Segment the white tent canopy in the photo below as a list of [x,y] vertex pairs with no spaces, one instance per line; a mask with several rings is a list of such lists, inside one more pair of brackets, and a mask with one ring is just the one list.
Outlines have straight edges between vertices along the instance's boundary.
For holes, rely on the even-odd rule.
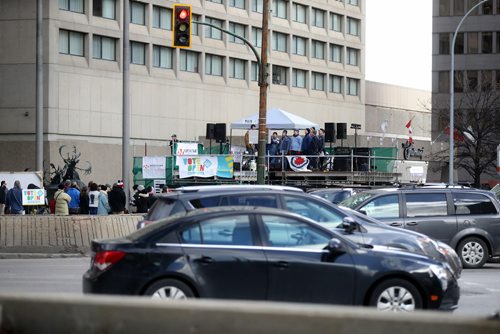
[[[303,129],[307,128],[314,127],[318,130],[318,124],[278,108],[273,108],[267,110],[267,129]],[[231,123],[231,129],[249,129],[252,123],[258,126],[258,113],[253,115],[246,117],[238,121]]]

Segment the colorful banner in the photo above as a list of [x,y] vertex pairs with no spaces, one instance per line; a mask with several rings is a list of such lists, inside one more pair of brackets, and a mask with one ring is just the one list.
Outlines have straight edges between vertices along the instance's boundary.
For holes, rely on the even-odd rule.
[[198,143],[181,143],[177,142],[176,155],[179,156],[187,156],[198,155]]
[[219,157],[211,156],[186,156],[184,157],[178,157],[176,161],[179,168],[179,178],[198,177],[213,177],[215,176],[225,178],[233,178],[233,158],[230,156],[217,156]]
[[165,157],[154,157],[144,156],[142,163],[142,173],[144,179],[166,179],[166,161]]
[[43,189],[23,189],[22,192],[22,206],[41,205],[45,205],[45,190]]
[[309,159],[307,157],[301,156],[287,156],[291,169],[296,172],[311,172],[311,170],[307,169],[309,163]]

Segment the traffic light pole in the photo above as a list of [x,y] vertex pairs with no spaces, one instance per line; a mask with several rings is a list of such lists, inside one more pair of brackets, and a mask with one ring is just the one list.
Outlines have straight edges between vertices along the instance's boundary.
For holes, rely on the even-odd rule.
[[254,46],[245,38],[219,27],[209,23],[194,21],[191,23],[209,26],[232,36],[244,42],[252,51],[256,57],[259,70],[259,79],[258,83],[260,88],[259,93],[259,107],[258,148],[257,171],[257,184],[265,184],[265,155],[267,131],[267,89],[268,85],[267,80],[267,60],[268,38],[269,3],[268,0],[264,0],[263,5],[262,43],[261,56],[259,56],[258,52]]

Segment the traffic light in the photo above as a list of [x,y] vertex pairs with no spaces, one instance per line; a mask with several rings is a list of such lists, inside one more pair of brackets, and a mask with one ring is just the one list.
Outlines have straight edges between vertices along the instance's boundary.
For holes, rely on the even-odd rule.
[[192,13],[192,9],[191,5],[173,5],[173,47],[191,47],[191,35]]

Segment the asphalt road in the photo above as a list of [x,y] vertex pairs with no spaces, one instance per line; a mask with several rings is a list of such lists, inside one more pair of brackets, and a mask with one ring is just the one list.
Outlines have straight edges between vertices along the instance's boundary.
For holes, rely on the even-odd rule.
[[[81,277],[88,267],[90,262],[89,258],[65,258],[61,259],[0,259],[0,293],[25,293],[29,294],[42,293],[52,294],[71,293],[81,294]],[[473,270],[464,270],[459,282],[461,289],[461,297],[458,310],[454,311],[454,315],[487,316],[495,312],[500,312],[500,264],[487,264],[484,268]]]

